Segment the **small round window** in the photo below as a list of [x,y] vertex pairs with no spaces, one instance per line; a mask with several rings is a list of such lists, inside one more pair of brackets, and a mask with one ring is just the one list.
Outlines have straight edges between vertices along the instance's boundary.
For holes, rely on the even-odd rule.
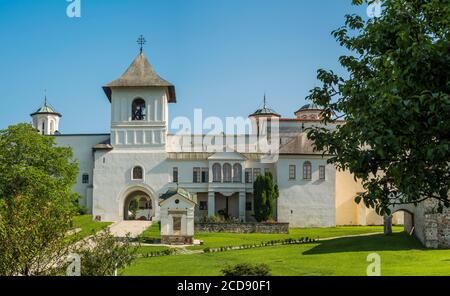
[[178,199],[176,199],[175,202],[177,204],[179,204],[180,200]]

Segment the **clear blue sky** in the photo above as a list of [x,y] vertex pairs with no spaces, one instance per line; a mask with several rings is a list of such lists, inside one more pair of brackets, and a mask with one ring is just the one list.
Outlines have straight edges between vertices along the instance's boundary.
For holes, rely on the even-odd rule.
[[290,117],[303,104],[310,89],[317,86],[316,72],[319,67],[341,71],[337,60],[344,52],[329,33],[343,24],[345,14],[352,13],[365,14],[365,7],[353,7],[348,0],[81,0],[82,18],[68,18],[66,14],[67,1],[63,0],[0,0],[0,129],[19,122],[30,122],[29,114],[43,104],[43,89],[47,89],[49,101],[63,116],[59,129],[64,133],[100,133],[109,131],[110,105],[100,86],[120,77],[138,53],[137,38],[142,33],[148,42],[145,48],[146,55],[158,73],[176,86],[178,103],[170,105],[170,116],[193,116],[193,108],[202,108],[205,116],[247,116],[262,103],[263,93],[267,93],[269,105],[285,117]]

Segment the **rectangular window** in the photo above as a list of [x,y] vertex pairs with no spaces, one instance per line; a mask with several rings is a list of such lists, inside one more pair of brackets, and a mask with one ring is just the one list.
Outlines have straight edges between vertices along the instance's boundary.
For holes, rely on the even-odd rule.
[[201,177],[201,182],[204,183],[208,183],[209,181],[209,168],[202,168]]
[[319,179],[321,180],[325,180],[325,166],[319,166]]
[[89,174],[83,174],[82,177],[82,183],[85,184],[89,184]]
[[256,180],[261,174],[261,170],[260,168],[257,168],[253,169],[253,180],[256,181]]
[[296,166],[294,165],[289,165],[289,179],[291,180],[295,180],[296,178]]
[[199,210],[202,211],[208,210],[208,208],[207,201],[200,201],[199,206]]
[[197,167],[195,168],[193,168],[193,183],[200,183],[201,179],[201,169]]
[[252,183],[252,169],[245,169],[245,182],[248,183]]
[[175,235],[178,235],[180,233],[181,229],[181,217],[173,217],[173,230]]
[[252,202],[246,202],[246,211],[252,211]]
[[311,180],[312,178],[312,166],[310,162],[308,161],[306,161],[303,165],[303,179],[307,180]]
[[173,183],[178,183],[178,167],[174,167],[173,169],[172,178]]

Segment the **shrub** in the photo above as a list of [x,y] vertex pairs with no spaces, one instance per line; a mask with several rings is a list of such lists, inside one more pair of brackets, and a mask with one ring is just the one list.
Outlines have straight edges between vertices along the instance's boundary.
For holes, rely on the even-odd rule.
[[242,263],[232,266],[228,266],[230,265],[225,266],[221,271],[222,272],[224,276],[270,276],[270,269],[268,265],[264,264],[257,264],[253,265],[248,263]]

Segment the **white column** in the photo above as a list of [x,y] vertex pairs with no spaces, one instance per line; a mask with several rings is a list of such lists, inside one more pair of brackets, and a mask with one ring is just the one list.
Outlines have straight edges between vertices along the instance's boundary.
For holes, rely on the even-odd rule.
[[246,220],[245,213],[246,215],[246,194],[244,191],[240,191],[242,192],[239,192],[239,220],[245,222]]
[[215,192],[208,192],[208,216],[214,216],[216,214],[215,211]]

